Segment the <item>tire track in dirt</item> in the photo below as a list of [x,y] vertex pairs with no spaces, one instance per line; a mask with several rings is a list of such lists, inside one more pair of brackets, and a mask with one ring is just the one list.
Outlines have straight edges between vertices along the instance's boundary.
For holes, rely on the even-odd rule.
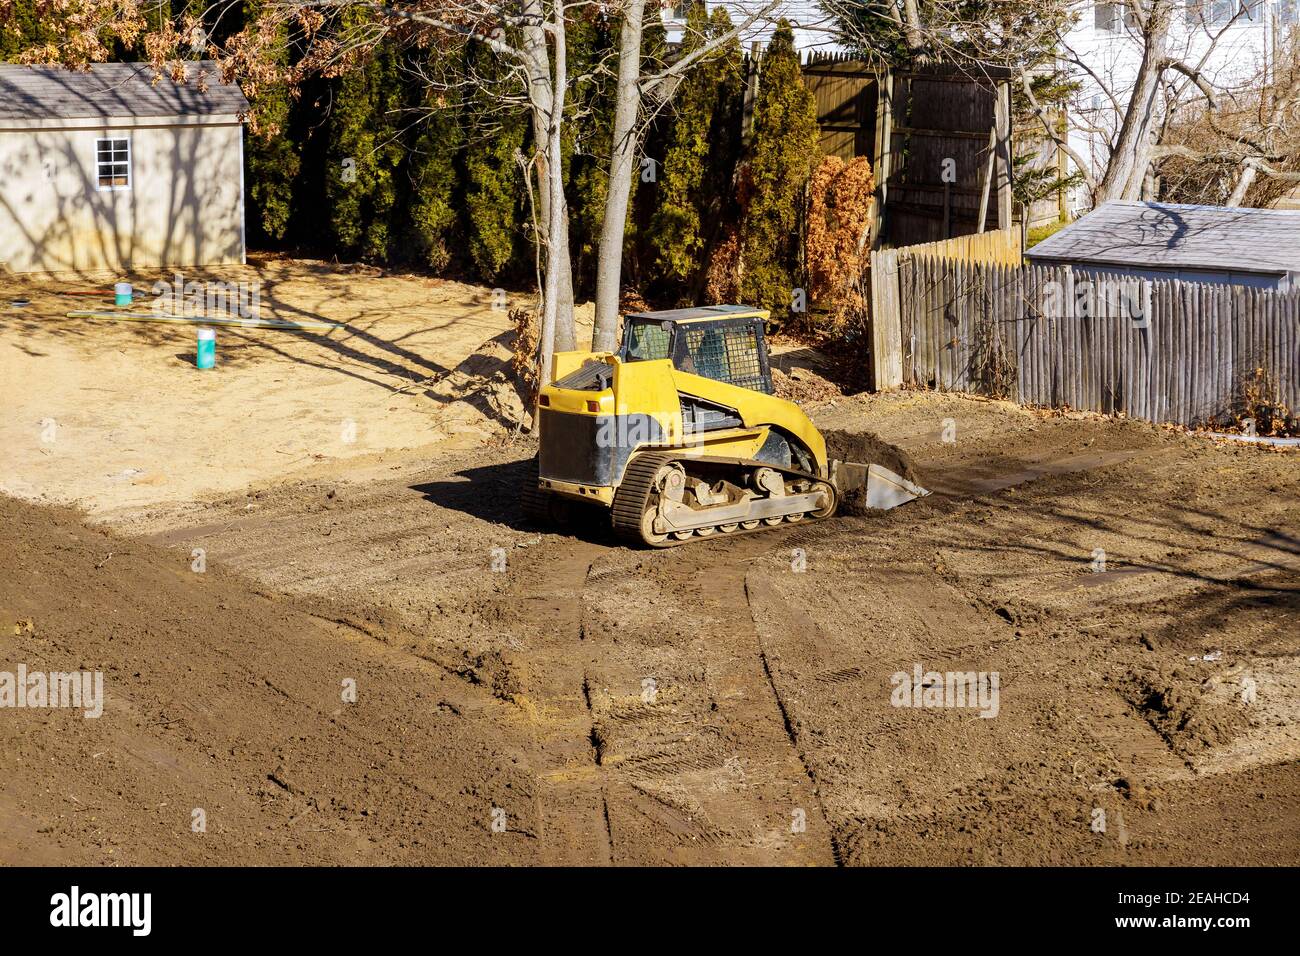
[[[515,636],[506,663],[519,719],[538,738],[542,755],[537,766],[543,856],[552,863],[772,862],[833,863],[830,834],[805,771],[785,731],[780,707],[767,681],[744,589],[745,564],[772,548],[771,540],[752,539],[711,543],[663,554],[622,549],[573,538],[547,542],[510,558],[510,583],[487,614]],[[636,621],[647,583],[661,619],[647,629]],[[793,812],[808,807],[807,832],[790,832]]]
[[[835,861],[831,840],[812,785],[786,731],[783,714],[767,680],[744,586],[747,563],[782,546],[789,533],[783,530],[750,537],[704,542],[666,552],[618,551],[601,558],[588,590],[587,640],[600,649],[592,698],[603,769],[607,775],[616,858],[620,862],[752,863],[830,864]],[[621,829],[630,837],[623,847],[617,839]]]
[[517,650],[506,656],[506,665],[512,672],[508,680],[522,723],[539,738],[539,815],[545,858],[549,864],[607,864],[613,859],[607,809],[593,736],[582,622],[583,594],[593,562],[608,548],[575,538],[530,549],[510,563],[510,585],[494,604],[502,623],[513,632]]

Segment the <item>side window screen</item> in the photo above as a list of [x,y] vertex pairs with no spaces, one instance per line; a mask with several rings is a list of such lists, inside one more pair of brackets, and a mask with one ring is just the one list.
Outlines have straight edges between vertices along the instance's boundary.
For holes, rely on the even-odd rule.
[[763,392],[772,392],[763,371],[755,327],[746,325],[726,328],[685,329],[686,358],[683,369],[704,377]]
[[626,359],[630,361],[641,360],[659,360],[669,358],[669,333],[659,322],[632,322],[628,330]]

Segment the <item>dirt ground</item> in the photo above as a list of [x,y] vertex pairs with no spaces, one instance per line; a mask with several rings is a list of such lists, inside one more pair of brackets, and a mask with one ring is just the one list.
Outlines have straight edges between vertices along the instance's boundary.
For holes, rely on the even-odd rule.
[[[0,708],[0,864],[1294,864],[1300,862],[1300,457],[1127,422],[1032,412],[995,402],[921,393],[851,398],[820,405],[814,412],[823,429],[871,432],[901,447],[934,495],[889,513],[793,526],[659,552],[622,547],[603,528],[535,529],[519,514],[519,483],[536,448],[529,438],[484,421],[475,440],[398,440],[297,463],[295,472],[258,457],[297,427],[279,403],[305,399],[260,393],[274,417],[222,413],[239,430],[203,433],[215,468],[259,448],[244,474],[167,479],[129,492],[32,457],[6,461],[6,484],[89,510],[0,496],[0,671],[96,670],[104,672],[105,713]],[[890,705],[897,674],[914,672],[998,674],[998,711]],[[0,335],[9,363],[92,355],[93,340],[25,328]],[[164,470],[171,452],[190,467],[196,435],[139,444],[145,458],[109,459],[117,441],[101,438],[94,471],[142,462]],[[303,377],[324,372],[249,342],[248,389],[259,370]],[[444,368],[500,333],[490,326],[441,352]],[[392,417],[437,424],[427,393]],[[397,402],[390,385],[421,370],[383,373],[387,385],[342,383]],[[50,387],[6,380],[4,402]],[[126,342],[162,356],[180,346]]]

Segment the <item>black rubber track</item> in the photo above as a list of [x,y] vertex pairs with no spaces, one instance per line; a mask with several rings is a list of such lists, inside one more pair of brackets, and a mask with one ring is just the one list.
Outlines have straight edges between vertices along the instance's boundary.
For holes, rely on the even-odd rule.
[[525,519],[532,523],[545,525],[550,523],[550,502],[551,494],[539,487],[539,461],[535,457],[527,466],[521,494],[522,509]]
[[[675,547],[696,540],[711,540],[713,536],[706,538],[695,537],[680,539],[670,535],[663,541],[648,541],[642,536],[641,521],[653,489],[654,478],[663,466],[680,459],[671,452],[651,452],[635,455],[626,468],[623,481],[616,490],[612,510],[612,521],[615,532],[622,538],[655,548]],[[742,459],[691,459],[759,467],[772,467],[788,475],[822,481],[814,475],[761,462]],[[794,522],[786,522],[781,525],[768,525],[716,534],[721,538],[757,533]],[[803,522],[819,520],[809,511],[803,515]]]
[[660,469],[674,460],[672,453],[642,453],[634,457],[626,467],[623,480],[615,492],[612,510],[612,521],[615,532],[622,538],[633,540],[646,545],[661,547],[682,543],[672,538],[660,543],[645,541],[641,529],[642,518],[647,507],[654,480]]

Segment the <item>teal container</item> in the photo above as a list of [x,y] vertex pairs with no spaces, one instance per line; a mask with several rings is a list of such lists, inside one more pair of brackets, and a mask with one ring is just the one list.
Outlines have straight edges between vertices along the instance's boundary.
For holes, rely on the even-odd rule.
[[215,329],[204,327],[197,330],[196,368],[201,369],[212,369],[215,365]]
[[114,297],[115,305],[119,307],[131,306],[133,299],[133,289],[131,284],[126,282],[120,282],[115,284],[114,289]]

